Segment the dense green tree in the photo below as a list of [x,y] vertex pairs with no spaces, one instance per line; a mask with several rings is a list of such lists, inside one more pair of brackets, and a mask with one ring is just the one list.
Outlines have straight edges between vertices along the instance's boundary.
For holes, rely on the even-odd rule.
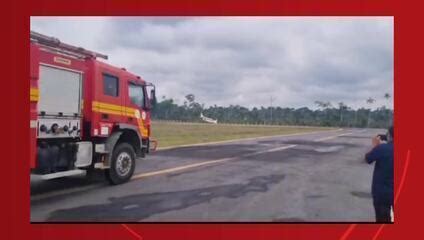
[[[330,102],[322,101],[315,102],[319,109],[314,110],[304,107],[298,109],[277,106],[272,108],[273,116],[272,124],[270,121],[270,107],[255,107],[251,109],[238,105],[232,105],[225,107],[214,105],[206,108],[203,104],[196,102],[196,97],[192,94],[188,94],[183,105],[176,104],[173,99],[168,99],[164,96],[161,101],[157,103],[152,112],[153,119],[170,120],[193,122],[201,122],[200,113],[202,113],[207,117],[218,119],[219,123],[261,124],[290,125],[323,126],[361,127],[386,128],[392,123],[393,111],[384,106],[373,110],[370,108],[361,108],[354,110],[342,102],[338,102],[338,107],[334,107]],[[366,101],[370,106],[375,100],[369,104],[370,99]]]

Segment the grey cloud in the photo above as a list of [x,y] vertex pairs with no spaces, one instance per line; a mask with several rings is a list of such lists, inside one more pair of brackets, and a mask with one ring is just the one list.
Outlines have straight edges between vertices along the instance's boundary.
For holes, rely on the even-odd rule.
[[[199,101],[208,105],[223,105],[238,104],[250,107],[268,105],[270,95],[276,97],[275,104],[284,107],[314,107],[314,100],[331,101],[335,104],[342,101],[353,107],[366,106],[365,99],[372,96],[378,100],[374,107],[385,105],[393,106],[382,97],[387,91],[393,96],[393,17],[240,17],[170,17],[147,17],[67,18],[31,17],[31,28],[57,37],[64,41],[107,53],[112,63],[126,68],[157,84],[159,95],[165,95],[182,101],[185,94],[193,93]],[[72,33],[78,29],[79,34]]]

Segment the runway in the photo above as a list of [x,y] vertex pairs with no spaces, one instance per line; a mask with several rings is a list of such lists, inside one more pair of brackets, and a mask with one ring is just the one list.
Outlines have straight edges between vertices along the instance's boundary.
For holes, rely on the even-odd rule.
[[339,129],[341,130],[286,136],[280,136],[241,140],[205,145],[190,146],[161,150],[137,161],[137,169],[131,182],[122,185],[110,186],[100,177],[89,180],[81,176],[45,182],[32,177],[31,182],[31,221],[76,222],[82,221],[99,222],[245,222],[367,222],[375,220],[370,191],[373,166],[363,162],[364,154],[370,149],[371,137],[385,130],[367,129]]

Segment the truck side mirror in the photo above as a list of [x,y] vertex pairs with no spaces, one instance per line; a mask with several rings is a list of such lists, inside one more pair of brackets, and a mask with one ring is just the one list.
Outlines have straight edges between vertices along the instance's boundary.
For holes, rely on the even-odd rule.
[[155,89],[151,89],[150,96],[150,106],[153,107],[156,105],[157,101],[155,91]]

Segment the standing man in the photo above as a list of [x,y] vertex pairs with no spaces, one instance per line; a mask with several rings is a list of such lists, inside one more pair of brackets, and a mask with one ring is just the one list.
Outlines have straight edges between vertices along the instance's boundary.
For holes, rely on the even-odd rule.
[[393,129],[393,125],[388,129],[387,138],[387,142],[383,142],[382,136],[377,136],[372,139],[373,148],[365,156],[366,162],[370,164],[375,162],[372,185],[372,192],[374,208],[375,208],[376,222],[381,222],[386,223],[391,222],[391,218],[390,214],[392,205],[393,207],[394,193],[393,189],[394,183],[393,175],[394,177],[393,158],[394,154],[393,145],[394,134]]

